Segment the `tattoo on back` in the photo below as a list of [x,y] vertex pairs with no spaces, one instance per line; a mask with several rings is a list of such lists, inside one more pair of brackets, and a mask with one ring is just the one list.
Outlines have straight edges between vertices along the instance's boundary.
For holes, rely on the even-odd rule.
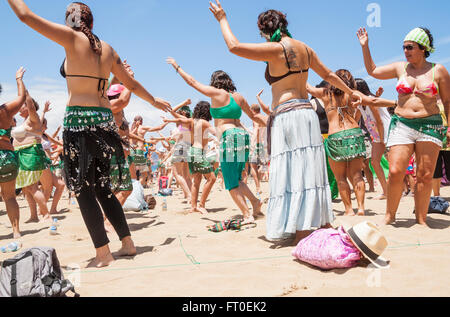
[[286,52],[287,56],[286,67],[291,68],[298,68],[300,67],[297,61],[297,55],[294,50],[292,46],[288,43],[285,44]]

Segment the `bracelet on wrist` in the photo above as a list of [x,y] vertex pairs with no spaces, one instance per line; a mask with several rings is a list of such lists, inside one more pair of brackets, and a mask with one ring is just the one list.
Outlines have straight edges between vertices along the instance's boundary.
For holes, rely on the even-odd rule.
[[179,73],[179,68],[182,66],[178,65],[176,68],[176,72]]

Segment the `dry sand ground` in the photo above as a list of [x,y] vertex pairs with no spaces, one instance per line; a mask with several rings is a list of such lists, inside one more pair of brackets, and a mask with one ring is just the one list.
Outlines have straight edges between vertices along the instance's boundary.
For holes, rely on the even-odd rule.
[[[207,231],[206,226],[240,214],[228,193],[220,190],[216,183],[207,205],[210,210],[210,215],[187,214],[188,205],[182,203],[181,191],[176,191],[174,196],[168,198],[168,212],[162,212],[162,197],[157,197],[158,204],[154,210],[146,214],[127,212],[127,218],[139,254],[132,258],[121,258],[108,268],[100,269],[85,269],[86,264],[94,257],[94,249],[77,206],[69,205],[66,198],[61,201],[60,208],[68,208],[57,216],[60,222],[59,235],[50,237],[48,226],[42,223],[30,224],[23,223],[30,215],[24,199],[19,199],[21,210],[21,224],[23,248],[38,246],[50,246],[55,248],[66,276],[75,281],[77,291],[83,296],[101,296],[126,297],[130,296],[173,297],[200,297],[353,296],[450,296],[450,215],[429,215],[430,229],[415,225],[413,210],[414,198],[406,197],[402,199],[397,224],[381,228],[390,243],[383,256],[391,260],[391,268],[384,270],[375,270],[363,261],[359,267],[346,270],[322,271],[297,261],[291,255],[292,245],[277,245],[264,240],[265,228],[265,219],[258,220],[256,228],[243,231],[214,233]],[[382,221],[386,202],[372,200],[378,193],[367,193],[367,217],[343,217],[343,203],[334,203],[334,211],[338,218],[333,225],[351,225],[367,220],[377,223]],[[4,203],[0,203],[0,239],[2,246],[12,241],[11,231],[4,224],[9,223]],[[116,235],[109,234],[113,253],[121,247]],[[442,188],[442,196],[450,198],[450,188]],[[0,254],[0,261],[12,257],[14,254]],[[263,188],[267,194],[268,184],[263,183]],[[69,270],[70,267],[81,267],[81,270]]]

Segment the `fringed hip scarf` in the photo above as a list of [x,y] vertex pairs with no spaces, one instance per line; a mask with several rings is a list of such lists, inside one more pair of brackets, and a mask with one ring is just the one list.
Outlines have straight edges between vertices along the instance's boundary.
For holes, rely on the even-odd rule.
[[[103,187],[110,187],[110,170],[111,160],[114,155],[119,163],[124,163],[125,159],[123,147],[123,143],[114,120],[112,112],[110,109],[98,107],[75,107],[67,107],[64,122],[64,131],[63,135],[64,149],[63,156],[66,179],[66,183],[69,189],[78,195],[83,187],[94,185],[87,182],[86,177],[91,166],[95,160],[96,176],[98,182]],[[119,180],[122,180],[122,164],[119,164]]]

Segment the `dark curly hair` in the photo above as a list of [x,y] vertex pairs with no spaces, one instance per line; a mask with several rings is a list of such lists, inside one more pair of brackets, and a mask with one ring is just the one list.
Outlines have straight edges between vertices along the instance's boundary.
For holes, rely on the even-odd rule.
[[260,14],[258,18],[258,27],[262,35],[270,39],[277,30],[280,29],[282,33],[286,34],[287,30],[288,22],[286,18],[286,15],[279,11],[275,10],[269,10]]
[[367,83],[364,79],[358,78],[355,79],[356,85],[356,89],[360,92],[367,96],[377,97],[370,91],[370,89]]
[[210,86],[214,87],[218,89],[223,89],[228,92],[231,93],[236,92],[237,90],[233,81],[229,75],[225,72],[221,70],[218,70],[213,73],[211,77],[211,81]]
[[[345,69],[339,69],[336,73],[337,76],[351,89],[356,89],[356,82],[350,71],[349,71]],[[328,93],[335,96],[340,96],[344,95],[344,92],[338,88],[331,85],[330,84],[328,88],[327,86]]]
[[93,24],[94,20],[92,12],[89,7],[85,4],[81,2],[74,2],[69,5],[65,15],[66,19],[66,24],[76,31],[79,31],[85,34],[88,39],[90,43],[91,48],[96,54],[101,56],[102,52],[102,47],[101,42],[96,35],[92,33]]
[[[428,35],[430,42],[430,47],[433,48],[434,48],[434,40],[433,36],[428,28],[423,27],[419,27]],[[424,50],[425,58],[427,58],[429,57],[431,53],[428,51],[427,51],[425,47],[420,44],[418,44],[420,50]]]
[[0,95],[2,92],[2,87],[0,83]]
[[210,103],[206,101],[200,101],[196,106],[194,110],[193,117],[195,119],[202,119],[208,121],[208,122],[212,120],[212,117],[210,111]]

